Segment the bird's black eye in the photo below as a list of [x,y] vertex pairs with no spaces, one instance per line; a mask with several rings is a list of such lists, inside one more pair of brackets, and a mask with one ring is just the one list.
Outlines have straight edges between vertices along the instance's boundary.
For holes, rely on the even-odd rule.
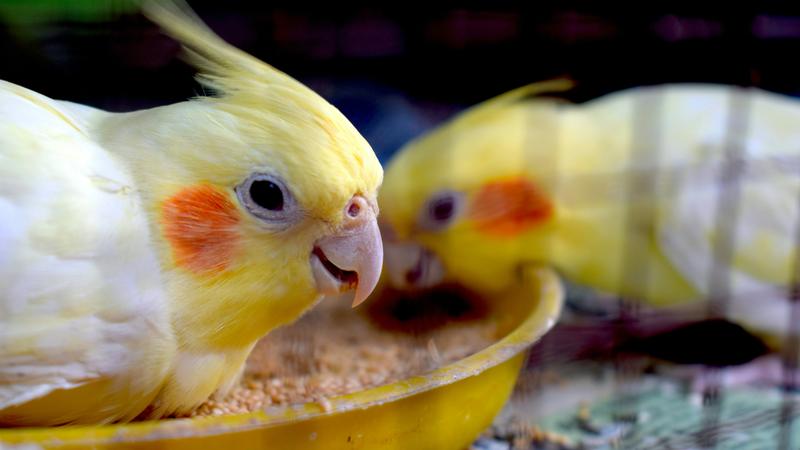
[[302,214],[285,183],[278,177],[270,174],[260,173],[253,173],[235,189],[238,197],[243,206],[254,216],[261,220],[264,224],[272,228],[284,228],[298,219]]
[[422,211],[418,221],[421,228],[429,230],[435,230],[440,229],[448,225],[460,212],[462,201],[462,197],[459,193],[452,191],[441,191],[431,196]]
[[455,199],[451,195],[443,198],[438,199],[429,206],[429,214],[431,219],[438,222],[446,221],[450,219],[455,211]]
[[268,180],[254,180],[250,186],[250,196],[254,203],[267,210],[274,211],[281,211],[284,206],[284,199],[282,190],[278,185]]

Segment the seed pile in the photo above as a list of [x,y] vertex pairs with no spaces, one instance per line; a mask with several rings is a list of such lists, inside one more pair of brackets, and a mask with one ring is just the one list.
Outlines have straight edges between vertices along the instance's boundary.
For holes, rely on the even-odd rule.
[[268,406],[316,402],[326,409],[331,408],[327,398],[390,383],[432,370],[470,355],[486,347],[495,340],[495,325],[486,318],[453,323],[420,332],[385,331],[360,314],[350,309],[346,302],[329,302],[321,304],[295,324],[276,330],[259,342],[249,358],[242,381],[227,397],[221,400],[208,400],[191,415],[197,416],[232,414],[254,411]]

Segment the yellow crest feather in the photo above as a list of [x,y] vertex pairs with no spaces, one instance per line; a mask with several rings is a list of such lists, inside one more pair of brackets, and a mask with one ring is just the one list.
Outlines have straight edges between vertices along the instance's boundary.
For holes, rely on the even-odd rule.
[[144,4],[143,11],[148,18],[158,25],[169,35],[182,44],[187,54],[187,61],[200,71],[200,81],[223,94],[227,94],[240,89],[250,83],[280,85],[295,88],[306,88],[303,85],[284,73],[227,43],[206,26],[186,2],[174,1],[149,1]]
[[292,104],[298,108],[289,108],[288,113],[303,114],[298,110],[304,110],[306,114],[310,113],[318,118],[323,117],[328,118],[331,114],[332,106],[310,89],[287,74],[227,43],[209,28],[186,3],[180,0],[148,1],[143,4],[143,13],[184,47],[186,61],[199,71],[197,78],[201,84],[215,91],[217,99],[240,107],[257,103],[266,104],[281,103]]
[[497,96],[484,101],[463,111],[450,120],[450,123],[458,122],[462,123],[466,123],[476,120],[482,120],[483,116],[508,105],[526,98],[551,93],[568,91],[573,88],[575,84],[572,80],[565,78],[557,78],[559,79],[548,80],[531,83],[501,94]]
[[[239,119],[237,134],[257,135],[264,130],[274,138],[279,134],[283,137],[282,142],[295,141],[290,137],[300,135],[304,136],[303,146],[313,148],[347,149],[334,151],[345,157],[363,161],[374,159],[374,154],[368,144],[348,120],[333,106],[305,85],[268,64],[227,43],[206,26],[184,1],[180,0],[152,1],[144,2],[142,12],[184,47],[187,61],[199,71],[198,81],[215,92],[215,96],[201,96],[194,100],[214,103],[214,107],[234,115]],[[314,156],[321,159],[321,153]]]

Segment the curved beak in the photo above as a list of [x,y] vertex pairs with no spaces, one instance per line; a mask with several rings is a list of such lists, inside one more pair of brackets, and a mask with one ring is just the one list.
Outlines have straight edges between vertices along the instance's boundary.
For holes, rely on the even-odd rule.
[[412,242],[395,240],[390,226],[386,223],[381,223],[385,238],[385,263],[390,283],[395,288],[412,290],[430,288],[442,282],[445,276],[445,269],[439,258],[433,253],[424,247]]
[[318,291],[325,295],[334,295],[351,290],[356,290],[352,306],[354,307],[366,300],[379,281],[383,259],[383,246],[377,220],[377,207],[369,202],[364,197],[357,195],[352,198],[345,207],[344,212],[345,218],[344,225],[339,233],[325,237],[317,241],[311,256],[311,266]]

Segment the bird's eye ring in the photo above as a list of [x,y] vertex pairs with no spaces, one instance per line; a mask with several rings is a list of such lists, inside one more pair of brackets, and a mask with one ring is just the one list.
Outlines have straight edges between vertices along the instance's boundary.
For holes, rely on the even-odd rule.
[[235,188],[238,197],[243,206],[253,215],[269,225],[285,226],[294,221],[298,212],[297,206],[290,192],[281,179],[274,175],[262,173],[254,173]]

